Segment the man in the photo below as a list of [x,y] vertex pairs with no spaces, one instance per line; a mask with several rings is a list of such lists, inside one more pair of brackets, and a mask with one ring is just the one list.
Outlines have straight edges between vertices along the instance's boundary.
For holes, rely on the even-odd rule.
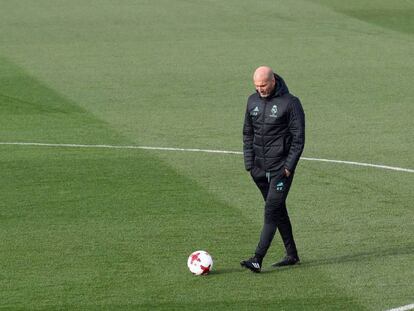
[[283,79],[274,73],[272,69],[265,65],[256,69],[253,79],[256,90],[248,99],[243,130],[243,146],[245,167],[250,173],[254,181],[261,192],[265,201],[264,214],[264,223],[254,256],[249,259],[241,261],[240,265],[254,272],[260,272],[263,260],[272,241],[278,228],[286,250],[286,256],[279,262],[272,266],[285,266],[299,263],[299,258],[292,232],[292,228],[286,207],[286,200],[294,175],[295,169],[304,148],[305,132],[305,119],[303,110],[299,99],[290,93]]

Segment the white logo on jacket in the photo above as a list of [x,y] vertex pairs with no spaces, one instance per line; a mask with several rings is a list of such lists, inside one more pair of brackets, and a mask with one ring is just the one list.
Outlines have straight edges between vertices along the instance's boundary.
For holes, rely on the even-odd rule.
[[277,115],[278,110],[277,105],[273,105],[273,108],[272,106],[270,117],[275,117],[276,119]]
[[250,113],[251,116],[257,116],[259,111],[259,109],[257,105]]

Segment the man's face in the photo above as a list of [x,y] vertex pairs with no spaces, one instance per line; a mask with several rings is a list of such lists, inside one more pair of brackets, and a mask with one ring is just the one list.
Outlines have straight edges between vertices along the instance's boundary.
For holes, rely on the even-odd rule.
[[262,98],[263,97],[268,97],[272,92],[275,86],[275,82],[274,78],[272,79],[270,79],[266,77],[260,77],[260,76],[256,78],[255,77],[254,82],[256,89]]

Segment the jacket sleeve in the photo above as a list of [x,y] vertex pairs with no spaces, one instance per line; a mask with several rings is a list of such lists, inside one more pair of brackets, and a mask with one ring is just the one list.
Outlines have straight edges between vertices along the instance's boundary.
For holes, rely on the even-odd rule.
[[243,149],[245,168],[248,172],[249,171],[253,168],[254,164],[254,158],[255,158],[253,146],[253,139],[254,133],[253,129],[252,122],[249,112],[246,107],[246,110],[243,129]]
[[303,151],[305,142],[305,117],[303,109],[300,100],[295,97],[291,104],[289,123],[288,128],[292,138],[291,144],[287,158],[285,162],[285,168],[292,172],[294,171],[301,155]]

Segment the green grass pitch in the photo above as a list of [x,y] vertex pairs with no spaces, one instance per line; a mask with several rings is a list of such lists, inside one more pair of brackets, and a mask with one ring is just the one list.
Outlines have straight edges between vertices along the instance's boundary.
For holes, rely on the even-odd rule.
[[[241,155],[157,151],[0,145],[0,310],[383,310],[414,303],[414,222],[413,197],[414,177],[413,173],[301,160],[288,204],[302,263],[299,267],[275,270],[269,266],[284,254],[277,234],[259,275],[239,268],[239,261],[253,254],[261,227],[263,208],[260,195],[243,167]],[[66,1],[0,1],[0,142],[99,144],[241,150],[241,131],[246,99],[253,90],[251,75],[256,66],[268,64],[283,76],[292,92],[301,98],[307,116],[307,140],[304,156],[309,157],[366,162],[414,169],[414,87],[414,3],[402,0],[344,1],[335,0],[251,1],[184,0]],[[207,277],[193,277],[186,267],[187,256],[196,249],[207,249],[214,257],[214,271]]]

